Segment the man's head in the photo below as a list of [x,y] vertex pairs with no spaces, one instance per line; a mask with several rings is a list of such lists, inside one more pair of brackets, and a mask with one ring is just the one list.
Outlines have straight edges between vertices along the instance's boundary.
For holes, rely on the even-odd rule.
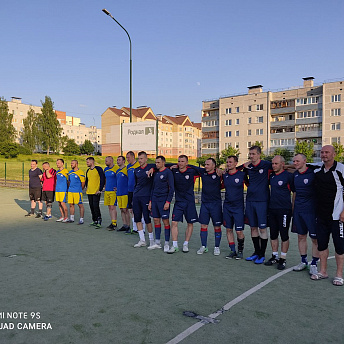
[[258,146],[251,146],[249,149],[249,158],[252,164],[257,165],[255,164],[259,163],[261,154],[261,148]]
[[64,164],[64,160],[62,158],[58,158],[60,159],[57,159],[56,164],[59,169],[62,168],[63,168]]
[[160,155],[161,156],[157,156],[155,161],[156,165],[156,168],[159,170],[163,169],[165,167],[165,163],[166,161],[165,157]]
[[178,168],[182,170],[184,170],[188,164],[188,157],[185,155],[180,155],[178,158]]
[[146,152],[142,151],[138,153],[138,161],[140,165],[141,166],[147,165],[146,164],[148,159],[147,156]]
[[322,147],[320,154],[321,159],[324,163],[325,164],[332,165],[334,162],[335,155],[336,155],[334,147],[331,145],[326,145]]
[[31,160],[31,169],[35,169],[36,168],[38,163],[37,160]]
[[272,168],[275,173],[279,173],[283,171],[284,170],[285,160],[282,156],[278,155],[276,155],[272,160]]
[[49,162],[45,162],[42,164],[43,170],[49,170],[50,169],[50,165]]
[[129,151],[126,155],[126,160],[127,160],[129,164],[133,164],[135,161],[135,155],[133,151]]
[[94,167],[95,163],[95,161],[93,157],[88,157],[86,160],[87,167],[92,168]]
[[211,158],[208,158],[205,162],[205,168],[206,172],[210,172],[210,173],[214,172],[214,171],[216,167],[216,163],[215,159]]
[[74,159],[74,160],[71,161],[71,167],[74,171],[75,168],[78,168],[78,161]]
[[226,160],[227,169],[231,171],[235,169],[236,169],[236,168],[238,161],[238,157],[233,155],[232,156],[228,156]]
[[113,157],[111,156],[107,156],[105,159],[105,165],[108,167],[110,167],[114,165],[113,161]]
[[123,167],[125,164],[125,157],[121,155],[119,156],[118,156],[117,160],[117,164],[119,167]]
[[301,153],[298,154],[293,157],[293,162],[294,166],[297,170],[301,170],[305,168],[306,166],[307,159],[305,155]]

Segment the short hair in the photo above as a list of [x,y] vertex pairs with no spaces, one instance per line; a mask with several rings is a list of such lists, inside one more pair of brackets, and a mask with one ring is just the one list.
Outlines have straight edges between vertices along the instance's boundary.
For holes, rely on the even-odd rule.
[[122,155],[120,155],[116,158],[122,158],[125,162],[125,157]]
[[46,165],[46,164],[50,166],[49,162],[45,161],[47,162],[43,162],[42,165]]
[[275,157],[279,157],[280,158],[280,162],[283,163],[285,163],[285,161],[284,157],[278,154],[279,155],[275,155],[273,158],[274,160]]
[[145,155],[147,158],[147,153],[144,151],[140,151],[138,154],[138,156]]
[[38,161],[34,159],[32,159],[31,162],[36,162],[34,163],[38,164]]
[[109,158],[113,160],[113,157],[111,156],[106,156],[106,158]]
[[127,155],[133,156],[135,159],[135,153],[133,151],[129,151],[128,153],[127,151]]
[[95,161],[94,157],[90,157],[86,158],[86,161],[89,160]]
[[186,160],[187,161],[188,161],[188,157],[185,155],[183,154],[179,156],[178,159],[181,158],[185,158]]
[[256,145],[255,146],[251,146],[249,149],[249,151],[251,151],[255,149],[259,155],[260,153],[261,155],[261,147]]
[[77,163],[78,165],[78,160],[74,159],[70,161],[73,162],[73,161]]
[[206,161],[209,160],[211,160],[216,167],[216,162],[214,158],[210,157],[206,159]]
[[306,154],[305,156],[303,153],[297,153],[297,155],[296,153],[294,157],[298,155],[299,155],[305,160],[307,160]]
[[235,155],[231,155],[226,158],[228,159],[233,158],[235,162],[238,162],[238,157]]
[[64,165],[64,160],[62,158],[58,158],[57,161],[61,161]]
[[160,155],[156,157],[156,159],[160,159],[164,162],[166,162],[166,160],[164,156]]

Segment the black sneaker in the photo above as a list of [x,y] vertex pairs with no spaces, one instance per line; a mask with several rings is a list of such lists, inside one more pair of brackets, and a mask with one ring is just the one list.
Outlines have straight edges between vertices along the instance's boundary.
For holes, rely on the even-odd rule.
[[238,251],[238,252],[235,258],[237,260],[243,259],[243,251]]
[[280,258],[278,261],[277,269],[282,270],[284,270],[286,265],[286,259]]
[[268,266],[272,266],[274,264],[278,263],[278,257],[277,259],[275,255],[272,255],[272,256],[269,260],[264,263],[264,265]]
[[127,228],[123,226],[121,228],[117,229],[117,231],[122,232],[123,231],[127,231],[128,228]]
[[131,234],[132,232],[131,228],[127,228],[127,231],[126,229],[125,234]]
[[228,259],[232,259],[236,258],[237,254],[234,250],[234,252],[232,251],[224,258]]
[[113,224],[112,223],[106,228],[110,231],[116,230],[115,229],[115,228]]
[[30,217],[35,215],[29,212],[24,216],[26,217]]

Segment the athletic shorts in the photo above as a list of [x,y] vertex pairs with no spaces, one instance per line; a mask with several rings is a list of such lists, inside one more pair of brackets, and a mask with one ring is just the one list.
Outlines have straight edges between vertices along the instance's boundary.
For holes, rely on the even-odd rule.
[[267,216],[268,202],[263,202],[247,201],[246,204],[246,209],[245,216],[247,217],[249,226],[252,227],[257,227],[261,229],[265,229],[267,226]]
[[235,230],[238,231],[242,231],[244,228],[244,207],[235,207],[229,203],[228,202],[224,202],[223,207],[223,224],[226,228],[233,229],[235,224]]
[[279,233],[282,241],[283,243],[289,239],[288,231],[289,233],[289,228],[291,220],[291,210],[275,209],[269,209],[269,213],[268,217],[270,230],[270,239],[273,240],[279,239],[278,238]]
[[111,205],[116,205],[116,192],[114,191],[105,191],[104,194],[104,205],[108,206]]
[[50,202],[50,204],[54,202],[54,200],[55,192],[53,191],[42,191],[42,201],[46,201],[49,205]]
[[152,217],[155,218],[169,219],[170,210],[170,206],[167,210],[164,210],[165,201],[152,201],[151,205],[151,209]]
[[199,220],[200,224],[208,225],[211,218],[214,227],[217,227],[222,225],[222,202],[220,201],[218,202],[212,202],[202,203],[201,206],[199,216]]
[[316,239],[316,216],[314,212],[308,213],[302,212],[298,212],[297,209],[294,209],[293,216],[292,228],[292,232],[295,233],[302,235],[307,235],[305,234],[309,233],[309,235],[312,239]]
[[67,203],[67,192],[57,192],[55,193],[56,201],[61,202]]
[[198,222],[198,216],[195,205],[194,200],[189,202],[176,201],[174,205],[172,216],[172,221],[181,222],[183,222],[183,216],[184,216],[187,223],[193,223]]
[[123,195],[121,196],[117,196],[117,203],[118,207],[122,209],[126,209],[128,205],[128,195]]
[[131,209],[132,209],[133,205],[133,192],[128,192],[128,207],[126,208]]
[[42,195],[42,189],[40,188],[31,188],[30,187],[29,192],[30,201],[41,201]]
[[82,192],[68,192],[68,204],[82,204],[83,202],[83,197]]
[[150,200],[150,196],[146,196],[138,197],[137,196],[133,198],[133,204],[134,222],[141,222],[142,216],[144,219],[145,223],[151,223],[150,213],[148,209],[148,205]]
[[316,231],[318,247],[318,251],[322,251],[327,250],[330,237],[331,233],[335,251],[339,255],[344,254],[344,236],[343,223],[341,223],[337,220],[327,219],[316,218]]

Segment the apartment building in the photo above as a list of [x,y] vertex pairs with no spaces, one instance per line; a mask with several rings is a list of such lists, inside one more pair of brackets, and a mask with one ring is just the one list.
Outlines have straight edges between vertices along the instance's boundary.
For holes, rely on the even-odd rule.
[[342,93],[343,80],[325,82],[319,85],[314,85],[314,77],[303,78],[303,85],[282,90],[274,91],[263,91],[263,85],[249,86],[247,94],[228,96],[212,101],[204,101],[202,109],[202,154],[215,154],[230,146],[240,149],[242,159],[246,159],[246,154],[250,146],[257,141],[261,142],[264,148],[264,153],[270,154],[277,148],[286,148],[293,151],[296,141],[306,141],[314,143],[315,158],[319,158],[321,145],[339,142],[344,130],[344,124],[341,116],[343,112],[343,97]]

